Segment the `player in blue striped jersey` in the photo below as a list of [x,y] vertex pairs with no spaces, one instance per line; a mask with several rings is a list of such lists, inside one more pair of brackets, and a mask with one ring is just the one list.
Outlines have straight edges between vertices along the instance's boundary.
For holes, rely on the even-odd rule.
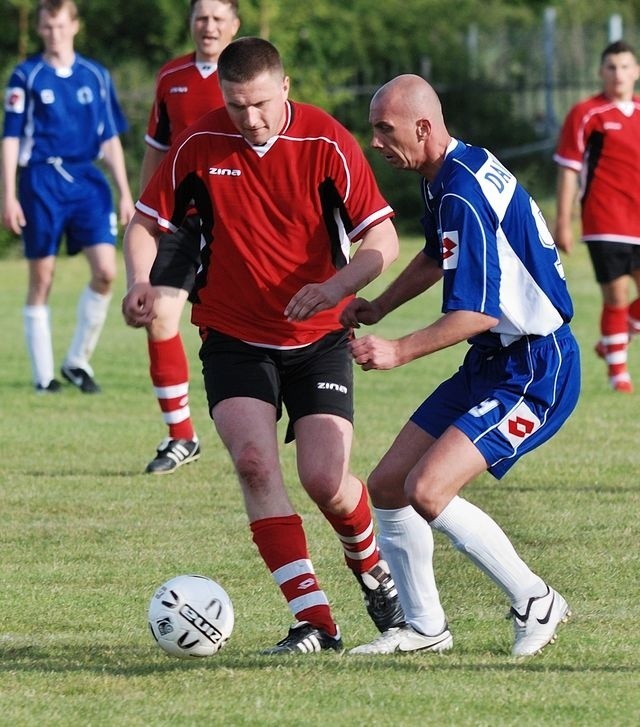
[[29,284],[24,314],[25,333],[32,366],[34,386],[39,393],[60,391],[60,382],[55,378],[48,301],[54,275],[55,259],[64,234],[69,254],[84,252],[91,270],[90,282],[80,296],[76,329],[61,369],[63,377],[86,394],[98,391],[89,360],[96,345],[106,317],[116,271],[116,221],[109,185],[104,174],[92,163],[101,156],[109,169],[119,194],[120,223],[127,224],[134,212],[119,134],[127,128],[109,74],[101,65],[74,52],[74,39],[79,30],[77,7],[72,0],[40,0],[36,9],[37,29],[45,50],[17,65],[10,77],[5,97],[5,113],[2,144],[3,222],[6,227],[23,237],[25,254],[29,264]]
[[521,456],[548,440],[566,420],[577,403],[580,386],[579,350],[568,324],[574,312],[557,250],[537,204],[493,154],[450,137],[436,92],[420,76],[402,75],[383,86],[371,101],[372,144],[393,167],[418,172],[423,178],[425,247],[380,296],[373,300],[355,299],[341,316],[345,325],[371,324],[442,280],[442,317],[421,329],[392,341],[368,334],[352,342],[352,356],[364,370],[391,369],[465,340],[470,346],[461,367],[419,406],[368,479],[368,485],[378,522],[382,549],[398,589],[408,625],[381,634],[374,642],[355,648],[353,653],[387,653],[418,650],[445,651],[453,642],[440,600],[432,569],[433,543],[432,528],[442,532],[509,596],[515,629],[514,656],[531,656],[555,639],[557,626],[569,617],[568,602],[526,565],[498,524],[479,508],[459,496],[461,489],[486,470],[499,480]]

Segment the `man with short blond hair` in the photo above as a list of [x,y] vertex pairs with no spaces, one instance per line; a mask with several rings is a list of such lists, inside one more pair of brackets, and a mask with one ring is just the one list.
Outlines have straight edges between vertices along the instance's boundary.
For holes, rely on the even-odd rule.
[[115,246],[117,230],[109,183],[93,162],[102,157],[110,171],[118,191],[120,224],[126,225],[133,214],[133,202],[129,188],[119,134],[127,128],[108,71],[98,63],[74,52],[74,40],[80,28],[76,4],[70,0],[44,0],[38,4],[36,15],[38,32],[45,49],[16,66],[9,80],[5,101],[5,114],[2,146],[3,222],[7,228],[23,236],[25,255],[29,263],[29,281],[24,316],[25,337],[31,361],[33,385],[40,394],[60,392],[61,384],[54,374],[54,362],[48,302],[53,280],[57,254],[64,235],[69,254],[85,253],[92,276],[78,303],[76,330],[61,369],[62,377],[86,394],[99,392],[90,361],[105,321],[117,268]]

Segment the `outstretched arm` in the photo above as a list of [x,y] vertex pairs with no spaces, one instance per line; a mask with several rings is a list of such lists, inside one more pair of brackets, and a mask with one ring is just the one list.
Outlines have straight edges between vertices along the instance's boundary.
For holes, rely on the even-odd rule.
[[341,317],[341,323],[348,327],[357,327],[361,324],[370,325],[376,323],[389,313],[426,290],[439,281],[443,274],[436,261],[420,251],[392,283],[387,287],[383,293],[372,301],[368,301],[362,298],[356,298],[344,310]]
[[453,311],[444,315],[429,326],[397,339],[389,340],[373,335],[369,335],[353,340],[350,345],[353,358],[364,370],[395,368],[421,357],[456,344],[490,329],[498,323],[498,319],[481,313],[469,311]]

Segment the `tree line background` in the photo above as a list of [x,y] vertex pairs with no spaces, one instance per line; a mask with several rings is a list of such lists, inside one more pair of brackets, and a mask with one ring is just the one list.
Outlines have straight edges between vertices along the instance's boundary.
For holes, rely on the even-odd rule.
[[[346,124],[366,148],[369,136],[367,119],[369,99],[377,87],[399,73],[416,72],[429,80],[440,93],[451,133],[467,141],[486,146],[503,158],[536,197],[549,197],[553,192],[555,172],[551,155],[560,122],[571,104],[599,88],[597,73],[600,53],[611,37],[611,17],[617,18],[624,38],[636,45],[640,17],[640,0],[601,0],[597,3],[571,0],[551,4],[546,0],[387,0],[380,4],[364,0],[314,0],[313,4],[294,0],[240,0],[241,35],[259,35],[273,41],[282,53],[292,84],[292,98],[320,105]],[[132,188],[135,196],[144,144],[143,138],[158,68],[171,57],[192,49],[188,25],[188,0],[77,0],[83,25],[76,47],[79,52],[99,60],[111,70],[131,129],[123,137]],[[0,0],[3,32],[0,36],[0,77],[4,86],[12,68],[21,58],[40,49],[34,26],[35,0]],[[410,175],[399,175],[367,150],[383,190],[397,212],[399,228],[416,230],[420,209],[417,180]],[[0,235],[0,250],[15,246],[3,231]]]

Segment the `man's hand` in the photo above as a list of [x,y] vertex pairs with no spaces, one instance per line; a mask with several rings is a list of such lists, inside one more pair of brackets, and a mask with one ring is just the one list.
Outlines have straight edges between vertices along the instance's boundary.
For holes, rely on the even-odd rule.
[[372,325],[378,322],[382,317],[382,312],[375,302],[370,302],[363,298],[354,298],[345,308],[341,314],[340,318],[340,322],[344,327],[357,328],[362,324],[368,325]]
[[6,200],[3,207],[2,220],[5,227],[17,235],[21,234],[22,229],[26,224],[26,220],[21,206],[19,202],[16,198]]
[[365,371],[374,369],[381,370],[388,370],[400,365],[398,341],[389,340],[373,335],[368,335],[361,338],[355,339],[350,342],[351,353],[354,360]]
[[345,294],[341,287],[332,278],[323,283],[313,283],[303,286],[291,299],[285,309],[284,314],[289,321],[300,321],[308,319],[317,313],[334,307],[341,301]]
[[147,326],[156,316],[153,309],[156,295],[152,285],[149,282],[133,284],[123,299],[122,304],[122,311],[125,321],[129,326],[137,328]]

